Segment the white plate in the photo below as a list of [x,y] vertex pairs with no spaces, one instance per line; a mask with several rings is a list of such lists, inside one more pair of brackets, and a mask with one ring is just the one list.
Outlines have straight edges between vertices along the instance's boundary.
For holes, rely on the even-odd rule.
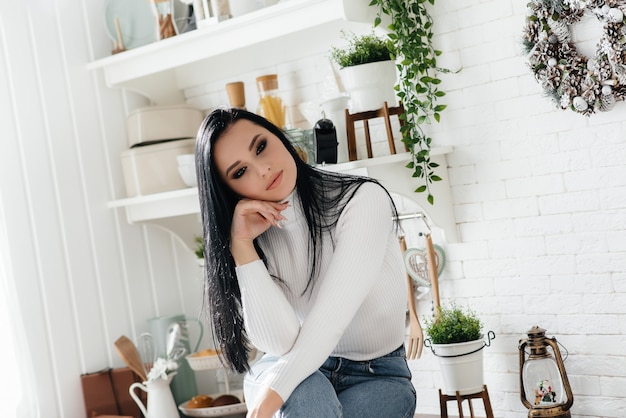
[[157,28],[155,19],[150,4],[147,0],[107,0],[105,7],[105,24],[108,34],[113,41],[117,41],[117,33],[115,23],[115,18],[119,18],[120,28],[126,50],[136,48],[157,41]]
[[179,409],[186,415],[190,417],[211,417],[228,416],[240,414],[243,414],[244,417],[247,412],[247,408],[244,402],[237,404],[222,406],[218,407],[198,408],[186,408],[189,401],[179,404]]

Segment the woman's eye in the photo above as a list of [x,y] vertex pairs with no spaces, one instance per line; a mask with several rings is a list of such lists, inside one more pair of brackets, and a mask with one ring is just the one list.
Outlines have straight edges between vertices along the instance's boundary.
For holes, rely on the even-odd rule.
[[245,172],[246,171],[246,167],[242,167],[233,173],[233,179],[237,179],[241,177]]
[[256,149],[256,155],[260,154],[265,148],[267,144],[267,141],[265,140],[261,140],[258,145]]

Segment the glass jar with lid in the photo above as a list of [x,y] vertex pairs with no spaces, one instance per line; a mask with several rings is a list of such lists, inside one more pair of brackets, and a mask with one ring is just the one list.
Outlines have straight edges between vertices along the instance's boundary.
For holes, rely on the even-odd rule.
[[299,157],[306,163],[310,165],[315,165],[315,156],[311,142],[311,137],[306,130],[304,130],[297,128],[292,129],[288,129],[283,131],[295,149]]
[[257,111],[258,114],[266,118],[281,129],[285,127],[286,117],[286,108],[278,92],[278,81],[276,73],[262,76],[256,78],[257,86],[259,94],[259,105]]

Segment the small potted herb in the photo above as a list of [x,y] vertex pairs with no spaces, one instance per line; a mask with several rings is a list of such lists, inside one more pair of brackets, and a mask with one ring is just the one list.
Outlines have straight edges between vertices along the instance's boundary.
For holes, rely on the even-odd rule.
[[481,321],[474,312],[468,309],[463,309],[453,304],[448,307],[437,307],[434,318],[425,320],[427,334],[433,344],[441,344],[462,343],[476,340],[481,338],[483,325]]
[[379,109],[383,107],[385,100],[390,107],[396,105],[397,100],[394,88],[397,81],[397,75],[394,55],[388,40],[377,36],[373,31],[366,34],[359,35],[342,31],[342,38],[349,43],[344,48],[332,47],[330,51],[332,60],[339,68],[339,74],[346,92],[350,94],[350,112],[354,113]]
[[430,347],[434,355],[438,357],[438,361],[442,372],[445,393],[449,395],[455,395],[457,391],[462,395],[478,393],[482,391],[484,386],[483,365],[483,348],[489,345],[495,334],[490,330],[488,334],[488,342],[484,342],[482,332],[483,324],[476,314],[468,308],[462,308],[453,303],[446,307],[438,307],[433,318],[426,318],[424,322],[428,338],[425,342],[426,346]]
[[348,67],[376,62],[392,60],[393,56],[387,40],[379,37],[373,32],[363,35],[357,35],[353,33],[342,32],[342,38],[348,41],[348,45],[345,48],[331,47],[331,59],[342,69]]

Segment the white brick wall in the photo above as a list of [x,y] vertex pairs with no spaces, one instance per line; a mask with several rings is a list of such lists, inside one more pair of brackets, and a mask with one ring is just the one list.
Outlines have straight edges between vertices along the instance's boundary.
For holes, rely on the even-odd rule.
[[[496,417],[524,417],[528,413],[519,400],[517,343],[534,324],[544,327],[564,345],[569,353],[566,366],[575,397],[573,417],[623,417],[626,406],[626,205],[626,104],[619,102],[612,111],[587,118],[570,112],[556,110],[527,69],[521,51],[520,37],[526,11],[526,2],[509,0],[438,1],[433,10],[437,45],[443,52],[438,64],[451,69],[463,68],[458,74],[442,75],[446,104],[441,123],[428,128],[435,145],[452,145],[455,151],[448,156],[449,177],[461,243],[438,243],[445,247],[448,262],[441,283],[441,299],[456,299],[459,303],[471,305],[485,320],[486,328],[496,331],[497,338],[485,352],[485,375]],[[258,99],[253,79],[262,73],[277,72],[284,100],[291,106],[295,126],[311,127],[296,108],[298,103],[328,98],[337,92],[326,56],[319,55],[252,74],[240,74],[235,78],[246,82],[247,104],[254,110]],[[437,389],[442,384],[435,358],[426,347],[422,359],[410,362],[418,395],[418,413],[438,413]],[[226,102],[223,86],[230,79],[187,92],[188,98],[209,108]],[[597,28],[586,22],[575,29],[577,39],[593,43]],[[427,297],[417,301],[421,315],[430,315],[431,307]],[[374,147],[385,154],[385,142]],[[380,126],[377,137],[384,141],[384,132]]]
[[[519,400],[517,353],[517,342],[534,323],[544,327],[566,347],[570,354],[565,364],[576,396],[572,412],[575,417],[622,417],[625,406],[626,360],[626,224],[626,156],[625,103],[619,103],[612,111],[588,118],[554,109],[551,100],[545,97],[520,56],[519,39],[525,13],[525,3],[503,0],[452,2],[434,7],[435,28],[442,32],[436,40],[444,53],[459,57],[460,74],[445,76],[442,88],[447,91],[447,109],[432,134],[435,142],[453,145],[456,151],[448,158],[450,179],[461,243],[446,246],[448,258],[455,267],[453,280],[442,281],[442,297],[460,299],[484,315],[498,334],[497,344],[485,350],[486,376],[496,416],[521,417],[527,415]],[[585,22],[576,28],[577,39],[589,41],[588,37],[598,35],[592,24]],[[453,15],[452,23],[441,23]],[[425,396],[436,396],[427,390]]]

